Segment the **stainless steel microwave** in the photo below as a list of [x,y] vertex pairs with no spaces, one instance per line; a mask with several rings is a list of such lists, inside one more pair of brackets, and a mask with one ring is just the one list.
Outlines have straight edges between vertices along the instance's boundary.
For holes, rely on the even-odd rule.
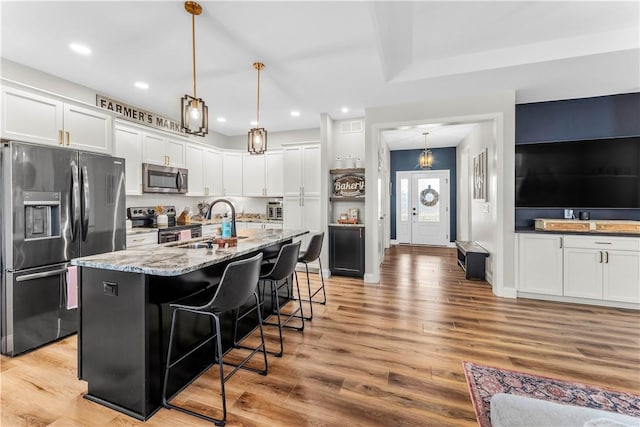
[[186,194],[188,191],[188,169],[144,163],[142,164],[143,178],[143,182],[142,187],[143,193],[167,193]]

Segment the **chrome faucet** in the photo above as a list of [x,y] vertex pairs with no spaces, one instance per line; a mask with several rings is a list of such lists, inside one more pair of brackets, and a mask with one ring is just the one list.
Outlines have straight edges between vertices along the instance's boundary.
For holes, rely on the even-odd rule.
[[227,204],[231,209],[231,237],[237,237],[236,228],[236,214],[235,209],[233,205],[229,200],[225,199],[216,199],[210,203],[205,215],[205,219],[211,219],[211,212],[214,205],[220,202]]

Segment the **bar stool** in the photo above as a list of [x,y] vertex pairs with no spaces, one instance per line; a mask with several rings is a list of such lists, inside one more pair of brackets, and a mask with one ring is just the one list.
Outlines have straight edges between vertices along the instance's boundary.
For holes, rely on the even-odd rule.
[[[310,308],[310,316],[304,318],[311,321],[313,317],[313,303],[315,302],[324,305],[326,304],[326,293],[320,256],[323,244],[324,232],[322,232],[312,235],[306,251],[300,253],[298,260],[299,263],[304,263],[306,271],[309,297],[308,301]],[[321,279],[321,286],[312,293],[311,292],[308,264],[315,261],[317,259],[319,263],[319,272]],[[313,297],[322,289],[323,297],[323,301],[313,301]]]
[[[262,258],[262,253],[251,258],[230,263],[226,266],[221,280],[212,298],[203,298],[211,293],[203,292],[198,298],[192,298],[192,304],[170,304],[172,315],[168,349],[165,364],[162,395],[162,405],[167,408],[177,410],[213,423],[218,426],[225,426],[227,413],[226,404],[225,384],[240,368],[264,375],[267,375],[268,368],[261,313],[259,306],[259,298],[256,291]],[[214,339],[215,359],[219,366],[220,374],[222,407],[223,417],[218,419],[169,403],[166,395],[169,370]],[[224,312],[237,310],[253,295],[255,302],[255,307],[258,314],[258,323],[261,339],[261,344],[254,348],[250,354],[237,364],[223,363],[220,320],[219,315]],[[172,362],[171,356],[176,326],[176,315],[180,310],[198,315],[210,316],[212,324],[212,335],[201,341],[193,348]],[[264,370],[244,366],[257,352],[262,352],[264,357]],[[233,370],[225,377],[223,364],[234,366]]]
[[[279,254],[274,264],[263,264],[263,273],[260,275],[259,282],[263,284],[262,297],[263,302],[266,289],[266,283],[270,284],[272,304],[275,304],[275,311],[272,307],[272,313],[276,315],[277,319],[277,323],[264,322],[265,325],[277,326],[279,334],[280,348],[280,352],[268,352],[280,358],[283,354],[283,347],[282,328],[286,327],[300,331],[304,330],[304,317],[299,286],[297,276],[295,269],[299,255],[300,241],[292,243],[286,244],[281,247]],[[287,299],[293,301],[297,300],[288,292],[291,285],[289,281],[292,276],[295,276],[298,295],[298,307],[282,321],[281,315],[280,298],[279,292],[282,287],[287,286]],[[298,318],[302,321],[300,327],[291,326],[287,324],[292,318]]]

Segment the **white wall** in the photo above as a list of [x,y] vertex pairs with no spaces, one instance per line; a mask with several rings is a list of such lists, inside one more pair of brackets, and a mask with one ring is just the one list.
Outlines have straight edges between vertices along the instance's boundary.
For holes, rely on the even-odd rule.
[[[320,128],[319,128],[292,130],[293,131],[273,132],[268,132],[267,147],[268,149],[281,147],[282,144],[286,144],[320,140]],[[226,138],[223,148],[231,149],[246,150],[247,148],[247,134],[231,136]],[[250,130],[247,127],[247,132]]]
[[[491,253],[486,263],[487,281],[493,283],[493,272],[495,268],[497,240],[496,229],[498,228],[496,210],[497,212],[497,170],[496,141],[493,121],[487,121],[478,124],[457,147],[457,165],[459,172],[463,167],[468,174],[458,173],[458,179],[457,188],[463,188],[462,180],[472,177],[473,158],[486,148],[488,152],[487,167],[488,193],[486,201],[473,200],[471,194],[458,194],[459,219],[461,215],[460,209],[463,205],[460,201],[462,197],[468,197],[469,203],[468,219],[469,224],[458,223],[458,229],[465,227],[471,230],[468,240],[476,241]],[[462,164],[461,154],[465,149],[468,153],[468,164]],[[471,186],[468,191],[473,191]]]
[[347,121],[364,120],[364,118],[356,118],[342,121],[333,121],[333,130],[332,135],[333,141],[331,150],[328,154],[330,168],[335,168],[335,161],[337,157],[344,159],[350,156],[356,159],[361,159],[364,163],[365,153],[365,148],[364,129],[359,132],[350,132],[344,133],[340,131],[340,123]]
[[[370,108],[365,111],[365,136],[366,178],[368,183],[377,182],[378,176],[378,149],[380,142],[380,130],[401,125],[417,125],[428,121],[435,122],[452,122],[456,121],[471,122],[495,120],[495,154],[493,162],[495,166],[495,198],[496,208],[494,209],[496,229],[495,234],[495,260],[493,264],[493,290],[497,295],[515,297],[515,258],[514,207],[514,152],[515,130],[515,94],[512,90],[493,93],[466,97],[432,98],[425,102],[393,106]],[[368,192],[366,203],[366,242],[378,242],[377,218],[376,213],[377,201],[372,192]],[[365,281],[377,283],[379,279],[378,253],[376,246],[367,244]]]

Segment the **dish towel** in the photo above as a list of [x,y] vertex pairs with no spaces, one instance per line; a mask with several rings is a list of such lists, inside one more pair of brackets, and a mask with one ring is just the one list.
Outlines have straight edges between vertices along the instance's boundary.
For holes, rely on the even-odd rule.
[[78,307],[78,275],[76,266],[69,266],[66,273],[67,298],[66,303],[66,309],[73,309]]
[[186,240],[191,239],[191,230],[181,230],[179,240]]

